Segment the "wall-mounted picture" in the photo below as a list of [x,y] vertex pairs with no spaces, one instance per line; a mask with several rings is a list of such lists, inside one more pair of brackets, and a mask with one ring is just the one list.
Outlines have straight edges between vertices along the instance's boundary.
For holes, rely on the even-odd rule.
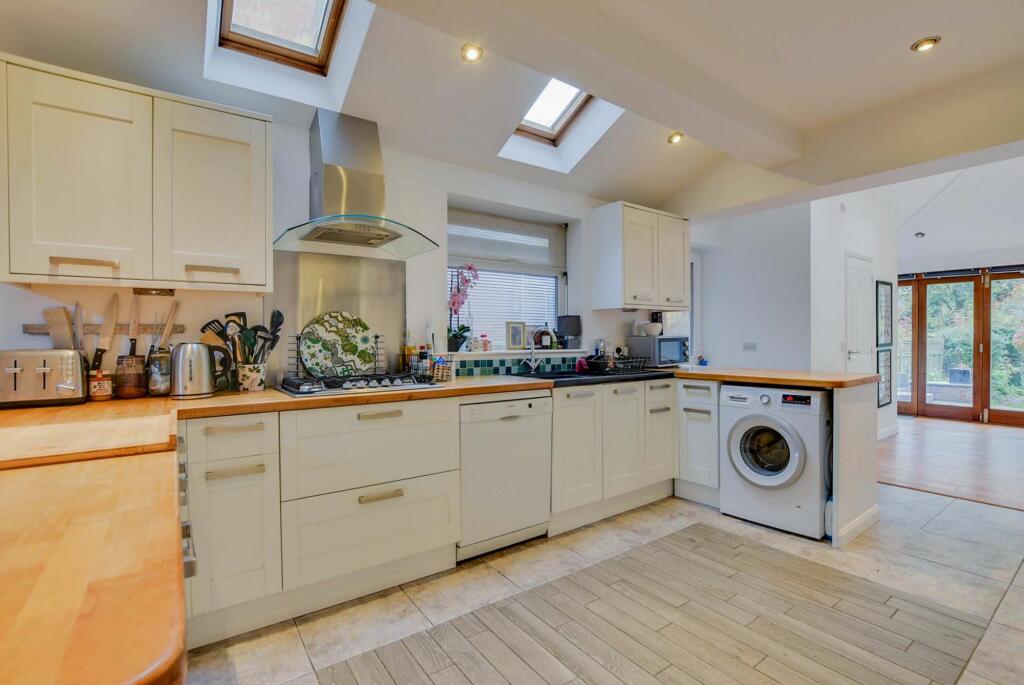
[[893,283],[885,281],[876,281],[876,346],[880,348],[891,346],[893,342]]
[[877,351],[877,373],[881,376],[878,385],[878,407],[883,407],[889,405],[892,401],[892,350],[891,349],[881,349]]
[[526,322],[520,322],[506,321],[506,348],[509,350],[522,350],[526,349]]

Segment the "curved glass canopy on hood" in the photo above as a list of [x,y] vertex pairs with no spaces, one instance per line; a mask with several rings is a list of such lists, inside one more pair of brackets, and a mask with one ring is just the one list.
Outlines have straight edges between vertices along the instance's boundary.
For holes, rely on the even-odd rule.
[[360,214],[338,214],[320,217],[305,223],[289,228],[273,242],[274,250],[336,254],[353,254],[353,248],[381,250],[398,259],[406,259],[436,249],[439,245],[410,226],[383,217]]

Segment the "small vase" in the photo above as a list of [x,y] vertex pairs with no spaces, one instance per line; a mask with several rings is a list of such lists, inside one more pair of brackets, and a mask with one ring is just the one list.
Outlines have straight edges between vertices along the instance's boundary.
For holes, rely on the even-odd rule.
[[455,337],[448,337],[448,352],[459,352],[466,340],[465,336],[459,336]]
[[238,390],[244,392],[257,392],[265,390],[266,384],[266,376],[267,364],[237,364],[238,382]]

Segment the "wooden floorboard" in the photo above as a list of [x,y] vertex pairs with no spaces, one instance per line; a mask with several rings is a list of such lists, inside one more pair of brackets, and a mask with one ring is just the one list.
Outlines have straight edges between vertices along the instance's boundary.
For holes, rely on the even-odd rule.
[[919,417],[900,417],[898,421],[899,433],[878,442],[877,478],[879,482],[1024,511],[1024,428]]
[[790,554],[704,524],[699,523],[633,550],[328,668],[335,682],[459,685],[470,683],[553,685],[638,683],[644,685],[807,685],[814,683],[829,685],[954,685],[988,624],[982,619]]

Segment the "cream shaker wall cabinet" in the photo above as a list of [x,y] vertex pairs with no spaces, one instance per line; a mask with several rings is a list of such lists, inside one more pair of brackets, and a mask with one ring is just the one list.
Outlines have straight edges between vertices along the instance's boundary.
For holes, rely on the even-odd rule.
[[263,291],[271,288],[271,166],[269,117],[177,96],[6,55],[0,55],[0,154],[0,188],[0,281],[16,282]]
[[591,273],[601,275],[593,278],[591,304],[594,309],[632,309],[677,310],[690,308],[690,244],[689,227],[685,219],[666,213],[618,201],[595,208],[590,215],[588,227],[594,235],[591,245]]

